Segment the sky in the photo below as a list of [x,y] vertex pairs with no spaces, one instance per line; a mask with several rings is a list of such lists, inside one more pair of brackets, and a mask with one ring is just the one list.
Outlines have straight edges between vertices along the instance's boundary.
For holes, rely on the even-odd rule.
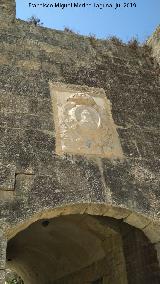
[[[83,35],[94,35],[98,38],[104,39],[112,36],[116,36],[126,42],[135,37],[141,44],[152,34],[158,25],[160,25],[160,0],[134,0],[136,1],[129,0],[125,2],[125,0],[59,0],[16,0],[16,13],[18,18],[26,20],[32,16],[35,16],[39,18],[43,24],[43,26],[55,29],[62,30],[66,27]],[[62,10],[62,7],[42,7],[42,5],[36,6],[38,4],[43,4],[47,4],[62,3],[60,4],[78,3],[82,5],[91,4],[85,7],[64,7]],[[99,4],[105,4],[104,8]],[[124,4],[129,2],[128,6]]]

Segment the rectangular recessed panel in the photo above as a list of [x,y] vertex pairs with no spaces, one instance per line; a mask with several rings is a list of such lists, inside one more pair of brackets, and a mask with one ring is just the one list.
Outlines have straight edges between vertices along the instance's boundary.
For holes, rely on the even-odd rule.
[[103,89],[91,88],[85,86],[69,85],[58,83],[52,83],[51,81],[50,86],[53,108],[54,119],[56,131],[56,150],[58,154],[67,153],[85,155],[93,155],[103,157],[113,157],[122,158],[123,154],[114,122],[112,118],[110,101],[107,98]]

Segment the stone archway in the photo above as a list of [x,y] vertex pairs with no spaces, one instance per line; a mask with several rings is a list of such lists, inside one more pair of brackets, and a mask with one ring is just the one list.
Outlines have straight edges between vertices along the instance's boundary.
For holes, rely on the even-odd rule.
[[[99,220],[87,215],[69,215],[65,216],[46,220],[40,220],[32,224],[25,230],[16,235],[8,244],[7,261],[10,268],[15,269],[18,273],[24,279],[24,283],[31,283],[35,284],[46,283],[63,283],[64,280],[67,283],[91,283],[104,276],[110,277],[116,283],[126,283],[126,274],[121,239],[118,231],[118,226],[114,229],[110,226],[104,226]],[[113,271],[117,273],[114,275]]]
[[[72,284],[85,283],[83,284],[92,283],[119,284],[124,283],[145,284],[149,283],[158,284],[160,280],[160,274],[155,247],[147,238],[142,231],[124,223],[123,219],[128,222],[135,219],[140,228],[143,222],[147,222],[147,219],[133,213],[129,213],[127,218],[125,209],[93,204],[88,205],[83,204],[76,205],[55,209],[55,211],[45,212],[41,213],[25,224],[19,225],[10,232],[10,241],[8,242],[7,257],[7,264],[14,269],[25,279],[25,283],[46,284],[52,283],[59,284],[68,283]],[[101,216],[103,210],[108,213],[108,217]]]

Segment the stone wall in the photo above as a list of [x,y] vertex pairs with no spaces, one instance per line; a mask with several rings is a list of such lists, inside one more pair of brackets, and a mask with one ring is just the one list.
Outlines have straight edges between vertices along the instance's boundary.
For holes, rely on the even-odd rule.
[[133,284],[137,284],[156,283],[158,284],[159,280],[160,273],[159,270],[159,264],[157,259],[157,255],[156,248],[153,247],[153,244],[151,244],[141,231],[128,227],[123,227],[122,230],[122,236],[124,251],[125,258],[128,278],[128,283]]
[[160,25],[153,34],[148,40],[148,45],[151,47],[153,55],[158,63],[160,63]]
[[[160,88],[159,81],[159,70],[155,68],[152,58],[147,47],[138,47],[115,43],[114,41],[103,41],[63,32],[56,31],[41,27],[36,27],[19,20],[15,23],[1,28],[1,138],[2,167],[3,177],[1,181],[2,194],[10,196],[17,186],[12,205],[18,207],[20,213],[22,205],[27,206],[19,200],[24,199],[24,192],[18,197],[18,184],[25,179],[36,187],[40,179],[41,183],[48,184],[48,191],[54,179],[64,172],[67,177],[69,191],[71,187],[71,172],[77,176],[76,172],[83,173],[86,168],[92,177],[88,182],[91,192],[92,200],[96,202],[112,201],[115,205],[128,208],[156,219],[159,211],[158,192],[158,140],[159,136],[158,125],[158,97]],[[100,159],[98,163],[82,157],[73,157],[57,156],[55,152],[55,133],[49,86],[49,80],[104,88],[107,97],[112,105],[112,116],[116,125],[125,158],[123,161],[118,160]],[[82,191],[81,187],[77,183],[73,186]],[[28,194],[31,206],[33,198]],[[62,191],[63,183],[61,178],[60,187]],[[42,201],[38,201],[37,209]],[[4,216],[3,207],[1,216]],[[43,190],[39,187],[41,195]],[[49,201],[45,198],[47,206]],[[31,192],[35,194],[35,189]],[[65,182],[65,191],[67,187]],[[86,193],[88,197],[89,190]]]
[[2,21],[6,23],[9,21],[13,22],[15,21],[16,11],[16,5],[14,0],[1,0],[0,7],[0,21]]
[[[52,217],[68,210],[71,214],[76,211],[65,208],[75,205],[77,213],[86,212],[90,214],[106,215],[122,219],[126,222],[141,229],[157,247],[160,240],[159,215],[160,210],[159,197],[159,108],[158,97],[160,92],[159,69],[148,46],[139,46],[134,44],[126,45],[114,39],[110,40],[98,40],[93,37],[85,37],[69,32],[63,32],[35,26],[20,20],[14,21],[7,9],[1,18],[0,33],[0,51],[2,55],[0,59],[0,100],[0,131],[1,135],[0,146],[1,159],[0,202],[0,224],[2,229],[9,238],[26,226],[44,215]],[[111,159],[104,157],[91,157],[80,155],[57,155],[55,145],[56,136],[49,84],[50,81],[104,89],[107,98],[110,102],[112,107],[112,117],[116,126],[124,157],[120,159]],[[8,12],[8,18],[4,20]]]

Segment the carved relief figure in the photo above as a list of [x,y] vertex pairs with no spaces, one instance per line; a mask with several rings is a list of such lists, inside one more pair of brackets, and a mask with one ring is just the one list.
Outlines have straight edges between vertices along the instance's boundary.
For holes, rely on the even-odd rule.
[[112,118],[110,101],[106,97],[104,90],[100,89],[71,85],[67,85],[58,83],[52,84],[50,85],[53,104],[54,119],[56,130],[56,150],[58,154],[69,153],[83,155],[94,155],[104,157],[122,157],[122,151],[114,122]]
[[66,147],[67,148],[77,148],[77,150],[85,152],[86,150],[90,152],[94,151],[95,146],[96,147],[96,151],[101,152],[101,133],[100,133],[102,129],[101,118],[99,107],[91,96],[82,93],[78,93],[73,95],[68,98],[66,103],[63,108],[64,123],[62,127],[62,131],[61,134],[63,138],[63,143],[62,147],[64,151]]

